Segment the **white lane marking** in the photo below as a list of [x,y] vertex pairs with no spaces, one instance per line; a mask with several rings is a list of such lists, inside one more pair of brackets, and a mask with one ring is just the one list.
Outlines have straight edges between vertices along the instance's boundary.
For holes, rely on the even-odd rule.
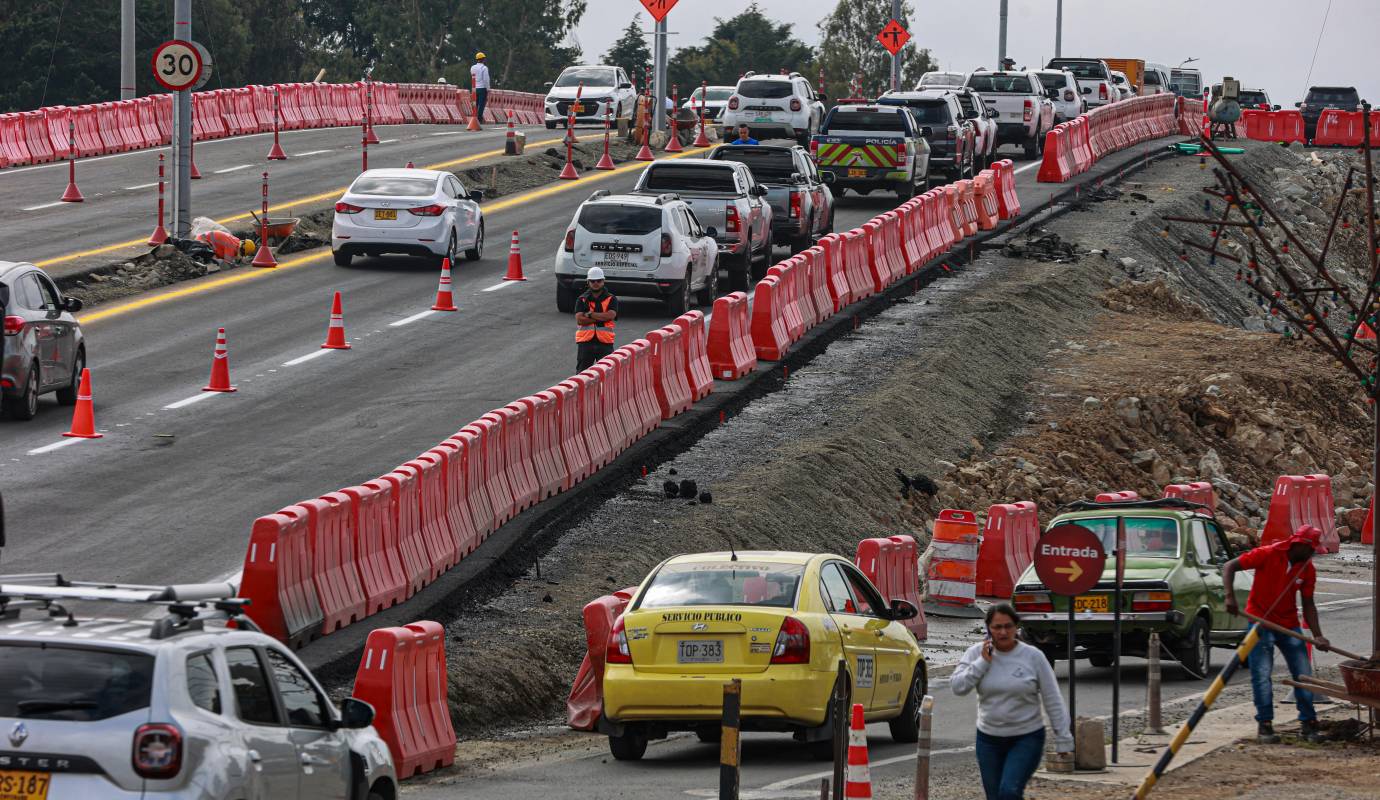
[[1316,604],[1317,608],[1333,607],[1361,603],[1368,603],[1372,601],[1372,597],[1357,597],[1341,600],[1332,601]]
[[1315,580],[1319,582],[1324,582],[1344,584],[1355,585],[1369,586],[1373,585],[1372,581],[1366,580],[1345,579],[1337,578],[1319,577]]
[[442,132],[438,132],[430,133],[429,135],[434,137],[459,135],[465,132],[463,131],[446,131]]
[[76,444],[85,440],[80,438],[67,438],[60,441],[33,449],[28,451],[28,455],[33,455],[42,454],[54,451],[70,445]]
[[314,155],[319,154],[333,152],[329,149],[319,149],[297,154],[296,153],[297,157],[302,157]]
[[220,393],[218,392],[203,392],[196,395],[175,402],[164,406],[163,410],[170,410],[182,408],[196,403]]
[[150,183],[141,184],[133,186],[125,187],[125,191],[133,191],[156,187],[159,184],[156,182],[152,182]]
[[430,316],[438,312],[429,309],[390,323],[388,327],[400,327]]
[[382,145],[383,144],[394,143],[400,140],[396,138],[391,139],[386,139],[378,141],[376,144]]
[[244,164],[218,170],[215,170],[213,174],[223,174],[241,170],[244,169],[253,167],[253,164]]
[[22,211],[35,211],[64,205],[68,205],[62,201],[56,201],[39,205],[23,208]]
[[482,290],[484,292],[492,292],[520,282],[521,281],[506,281],[506,280]]
[[332,353],[332,349],[319,349],[317,351],[295,358],[283,363],[282,366],[287,367],[294,366],[311,360]]
[[1019,174],[1041,165],[1042,161],[1032,161],[1032,162],[1014,170],[1012,174]]

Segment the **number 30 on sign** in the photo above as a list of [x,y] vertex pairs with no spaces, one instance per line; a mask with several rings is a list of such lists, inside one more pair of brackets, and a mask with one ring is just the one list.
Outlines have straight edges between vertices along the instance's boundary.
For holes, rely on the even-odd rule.
[[183,40],[170,40],[160,45],[155,49],[152,60],[152,69],[155,80],[167,89],[174,91],[183,91],[195,85],[202,74],[203,62],[199,50],[193,43]]

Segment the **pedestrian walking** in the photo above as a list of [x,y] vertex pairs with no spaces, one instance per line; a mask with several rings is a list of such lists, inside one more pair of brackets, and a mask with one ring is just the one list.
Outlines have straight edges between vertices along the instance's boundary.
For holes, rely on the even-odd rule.
[[475,58],[476,62],[471,68],[472,88],[475,96],[476,116],[480,120],[484,119],[484,111],[486,106],[488,93],[490,86],[490,73],[486,63],[486,53],[477,51]]
[[1040,650],[1015,638],[1020,618],[1011,606],[1003,603],[993,606],[986,615],[987,638],[967,649],[951,678],[951,689],[960,697],[976,689],[978,697],[976,755],[986,800],[1023,800],[1025,787],[1043,758],[1046,736],[1045,724],[1041,714],[1042,705],[1054,730],[1055,750],[1061,754],[1071,753],[1074,745],[1068,715],[1053,669]]
[[587,369],[603,357],[609,355],[613,350],[618,309],[618,300],[605,286],[605,277],[602,268],[595,267],[589,270],[586,280],[589,288],[577,298],[576,311],[577,373]]
[[[1295,594],[1301,596],[1304,619],[1314,639],[1324,647],[1329,643],[1322,633],[1314,598],[1316,571],[1311,559],[1321,544],[1321,531],[1312,525],[1302,525],[1287,539],[1252,549],[1227,563],[1222,572],[1226,595],[1225,608],[1231,615],[1240,614],[1233,588],[1236,573],[1241,570],[1254,570],[1254,580],[1247,599],[1247,613],[1300,633]],[[1271,744],[1281,741],[1273,728],[1274,708],[1272,674],[1275,648],[1279,650],[1294,681],[1303,675],[1312,675],[1306,642],[1258,626],[1259,641],[1247,656],[1260,743]],[[1295,687],[1294,696],[1303,738],[1314,743],[1321,739],[1312,692]]]

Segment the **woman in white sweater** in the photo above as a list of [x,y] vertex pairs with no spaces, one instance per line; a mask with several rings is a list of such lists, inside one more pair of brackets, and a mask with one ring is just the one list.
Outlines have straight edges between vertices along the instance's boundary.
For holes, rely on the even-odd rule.
[[1056,752],[1069,753],[1074,749],[1069,720],[1054,671],[1040,650],[1015,638],[1020,619],[1011,605],[997,604],[986,613],[987,640],[968,649],[952,675],[951,688],[958,696],[966,695],[976,689],[979,699],[976,740],[976,755],[987,800],[1023,800],[1025,786],[1043,757],[1046,734],[1041,703],[1054,731]]

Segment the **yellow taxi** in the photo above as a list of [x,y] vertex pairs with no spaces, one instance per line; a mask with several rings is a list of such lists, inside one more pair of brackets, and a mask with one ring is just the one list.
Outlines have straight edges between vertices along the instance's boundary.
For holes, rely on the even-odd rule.
[[742,680],[741,715],[743,730],[791,732],[819,758],[832,758],[835,721],[846,722],[851,703],[862,703],[868,721],[888,721],[895,742],[917,741],[920,703],[928,688],[925,662],[915,637],[900,621],[914,617],[919,611],[904,599],[886,602],[874,585],[847,559],[834,555],[784,552],[727,552],[675,556],[657,566],[643,581],[625,612],[615,622],[607,645],[600,730],[609,736],[610,751],[617,760],[641,759],[650,739],[663,738],[671,731],[692,730],[706,743],[719,740],[724,684],[735,678]]

